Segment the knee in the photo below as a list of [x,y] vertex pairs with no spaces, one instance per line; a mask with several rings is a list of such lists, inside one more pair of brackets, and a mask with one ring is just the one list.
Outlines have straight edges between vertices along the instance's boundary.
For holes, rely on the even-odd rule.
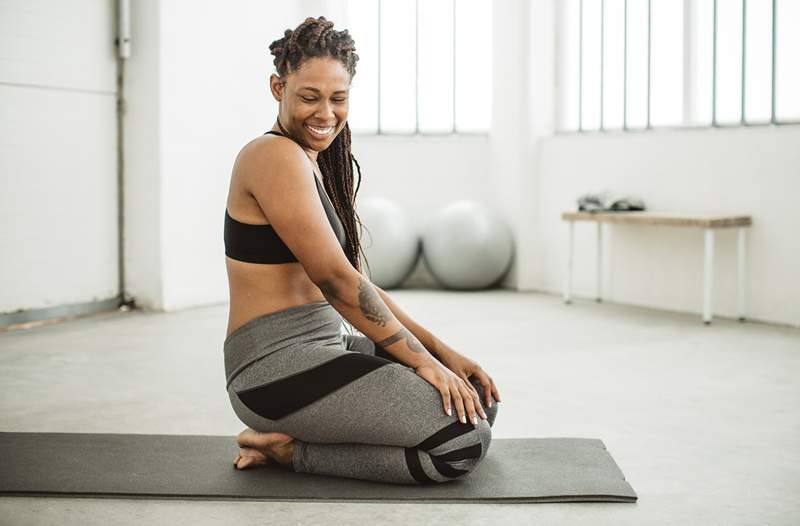
[[[475,427],[475,432],[481,446],[481,453],[478,461],[482,460],[487,454],[492,438],[492,432],[491,425],[488,420],[479,419],[478,423]],[[487,411],[487,418],[489,415]]]
[[479,418],[477,425],[454,423],[449,427],[457,427],[470,426],[472,429],[437,447],[427,451],[430,461],[429,469],[424,470],[429,472],[429,477],[425,477],[428,483],[441,483],[461,479],[473,472],[479,464],[486,456],[491,442],[492,432],[488,421]]

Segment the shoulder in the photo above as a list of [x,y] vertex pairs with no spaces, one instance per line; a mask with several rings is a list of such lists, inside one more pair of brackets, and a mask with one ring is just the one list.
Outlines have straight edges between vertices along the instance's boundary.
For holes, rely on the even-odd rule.
[[288,138],[269,134],[253,139],[240,150],[236,160],[237,170],[243,174],[263,174],[275,171],[282,173],[286,172],[307,171],[310,162],[302,148],[294,141]]

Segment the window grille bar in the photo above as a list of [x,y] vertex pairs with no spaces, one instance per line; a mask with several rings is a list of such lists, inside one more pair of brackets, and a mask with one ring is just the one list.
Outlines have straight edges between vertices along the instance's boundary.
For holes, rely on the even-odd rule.
[[742,0],[742,37],[741,50],[742,54],[741,59],[741,88],[740,123],[744,126],[746,119],[745,107],[746,87],[746,59],[747,25],[747,0]]
[[378,47],[377,74],[378,75],[377,82],[377,133],[379,136],[382,132],[381,125],[381,42],[382,38],[381,31],[381,11],[382,0],[378,0]]
[[697,36],[695,32],[693,10],[694,0],[683,0],[682,7],[683,40],[682,67],[683,74],[682,109],[681,120],[682,124],[688,124],[692,122],[694,113],[694,102],[693,87],[695,80],[695,70],[696,68],[693,51]]
[[713,0],[713,7],[712,40],[712,92],[711,96],[712,100],[712,112],[711,127],[718,127],[717,118],[717,107],[716,103],[717,85],[717,16],[717,0]]
[[628,0],[624,0],[624,22],[623,26],[624,34],[623,73],[623,130],[628,130],[627,109],[627,88],[628,80],[627,76],[628,42]]
[[579,67],[578,78],[578,132],[583,131],[582,99],[583,85],[583,5],[583,0],[579,0],[579,58],[578,63]]
[[772,40],[771,45],[772,49],[771,66],[771,111],[770,121],[773,125],[778,123],[776,116],[776,37],[776,23],[777,19],[776,14],[777,0],[772,0],[772,21],[771,25],[772,33]]
[[599,127],[601,131],[604,130],[604,42],[605,0],[601,0],[600,25],[600,125]]
[[647,44],[647,93],[646,128],[651,129],[651,83],[652,69],[651,65],[652,43],[652,4],[652,0],[648,0],[647,6],[648,8]]
[[415,102],[414,100],[415,108],[415,124],[414,133],[418,135],[419,131],[419,0],[415,0]]
[[453,32],[453,76],[452,113],[452,133],[454,134],[457,132],[456,127],[456,65],[456,0],[453,0],[452,4],[453,6],[452,12],[453,12],[452,26]]

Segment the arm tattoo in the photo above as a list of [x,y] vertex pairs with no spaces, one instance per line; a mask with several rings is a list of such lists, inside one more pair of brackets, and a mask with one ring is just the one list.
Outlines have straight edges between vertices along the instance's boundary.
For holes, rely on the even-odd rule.
[[411,351],[418,353],[426,351],[425,347],[404,327],[393,335],[378,342],[376,344],[384,349],[388,346],[401,340],[406,340],[407,345]]
[[386,338],[376,344],[384,348],[385,347],[403,339],[407,338],[408,332],[406,328],[401,328],[398,332],[393,335]]
[[387,322],[392,318],[392,313],[383,302],[375,290],[365,278],[361,277],[360,279],[358,296],[359,306],[365,317],[370,320],[381,326],[385,326]]

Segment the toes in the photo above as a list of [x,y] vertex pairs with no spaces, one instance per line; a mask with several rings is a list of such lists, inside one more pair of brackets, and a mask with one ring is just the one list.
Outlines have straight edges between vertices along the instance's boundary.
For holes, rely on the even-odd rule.
[[237,468],[241,470],[246,468],[255,462],[253,461],[252,457],[242,457],[240,461],[237,464]]
[[255,449],[247,448],[241,448],[239,454],[236,458],[235,462],[237,469],[244,469],[249,466],[264,465],[270,463],[271,459],[262,452]]

